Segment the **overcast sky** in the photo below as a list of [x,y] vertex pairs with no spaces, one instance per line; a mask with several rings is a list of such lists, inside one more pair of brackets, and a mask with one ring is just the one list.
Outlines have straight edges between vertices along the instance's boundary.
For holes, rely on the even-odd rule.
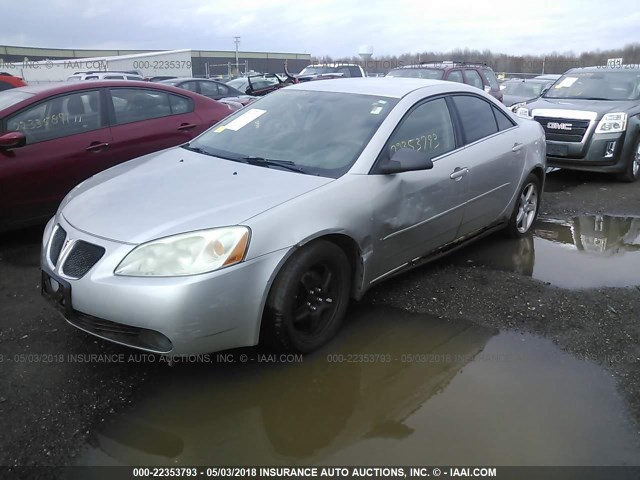
[[484,1],[442,0],[435,2],[423,0],[333,0],[321,1],[299,0],[20,0],[3,0],[0,9],[0,45],[71,48],[173,49],[234,50],[233,36],[241,36],[240,50],[306,53],[314,55],[349,56],[357,54],[361,45],[373,45],[374,56],[433,50],[442,51],[458,48],[490,49],[496,52],[519,54],[595,50],[621,47],[628,43],[640,42],[640,9],[638,0],[619,0],[611,3],[600,0],[536,0],[524,2],[518,0]]

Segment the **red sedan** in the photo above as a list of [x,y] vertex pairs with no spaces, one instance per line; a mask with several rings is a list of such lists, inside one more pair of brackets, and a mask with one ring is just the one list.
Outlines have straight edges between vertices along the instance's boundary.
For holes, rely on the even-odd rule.
[[0,72],[0,91],[6,90],[8,89],[22,87],[27,85],[21,78],[17,77],[5,72]]
[[74,186],[93,175],[112,166],[143,155],[187,142],[230,114],[232,110],[229,106],[203,96],[170,86],[130,81],[94,81],[63,84],[29,86],[0,92],[0,231],[40,222],[53,214],[61,200]]

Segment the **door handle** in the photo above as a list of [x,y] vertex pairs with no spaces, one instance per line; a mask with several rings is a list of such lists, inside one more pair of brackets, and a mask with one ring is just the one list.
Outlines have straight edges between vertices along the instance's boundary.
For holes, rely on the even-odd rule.
[[467,167],[456,167],[452,173],[450,175],[450,179],[459,180],[465,175],[466,175],[469,171]]
[[96,152],[109,147],[109,143],[99,142],[92,142],[86,149],[86,151],[95,152]]
[[183,131],[192,129],[197,127],[197,125],[195,124],[182,123],[177,129]]
[[512,148],[512,152],[516,152],[520,150],[523,146],[523,144],[521,143],[515,142]]

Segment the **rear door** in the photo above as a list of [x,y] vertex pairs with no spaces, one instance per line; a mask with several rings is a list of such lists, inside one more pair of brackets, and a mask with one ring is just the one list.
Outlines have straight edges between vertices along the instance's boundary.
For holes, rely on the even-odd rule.
[[375,237],[380,239],[373,266],[374,279],[455,239],[462,218],[468,179],[461,170],[458,146],[450,113],[444,97],[419,103],[409,111],[389,140],[381,156],[392,156],[397,149],[408,148],[426,152],[434,162],[433,169],[380,176],[379,193],[371,199],[377,230]]
[[120,87],[108,89],[111,124],[111,132],[113,139],[111,154],[118,163],[140,156],[184,143],[188,141],[207,127],[194,112],[194,103],[191,98],[159,90],[143,88]]
[[465,83],[469,85],[474,86],[484,91],[484,83],[482,78],[478,72],[474,69],[464,69],[463,74]]
[[64,196],[77,184],[98,172],[114,165],[109,150],[112,140],[105,110],[105,92],[99,88],[57,96],[27,107],[2,120],[2,131],[20,131],[26,136],[26,145],[12,150],[0,150],[0,216],[8,222],[42,217],[53,213]]
[[518,187],[524,166],[524,149],[518,138],[518,127],[509,117],[487,100],[479,96],[468,94],[461,94],[451,97],[451,102],[462,130],[465,147],[460,154],[464,167],[468,169],[469,185],[464,216],[459,235],[464,235],[478,231],[496,222],[503,215]]
[[456,70],[451,70],[448,74],[446,80],[455,82],[460,83],[465,83],[463,77],[461,70],[455,69]]

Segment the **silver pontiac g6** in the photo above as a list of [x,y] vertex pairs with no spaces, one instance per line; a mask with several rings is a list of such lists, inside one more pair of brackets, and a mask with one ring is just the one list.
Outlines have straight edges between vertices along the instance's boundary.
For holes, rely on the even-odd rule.
[[58,308],[70,324],[96,336],[141,350],[172,355],[205,353],[266,342],[285,351],[310,352],[329,340],[337,332],[351,298],[360,299],[369,287],[393,275],[440,256],[500,228],[515,237],[527,235],[536,217],[544,181],[545,141],[541,125],[512,116],[502,105],[480,90],[457,83],[404,78],[361,78],[309,82],[279,90],[234,113],[188,144],[147,155],[107,170],[78,185],[65,199],[45,229],[41,259],[43,295]]

